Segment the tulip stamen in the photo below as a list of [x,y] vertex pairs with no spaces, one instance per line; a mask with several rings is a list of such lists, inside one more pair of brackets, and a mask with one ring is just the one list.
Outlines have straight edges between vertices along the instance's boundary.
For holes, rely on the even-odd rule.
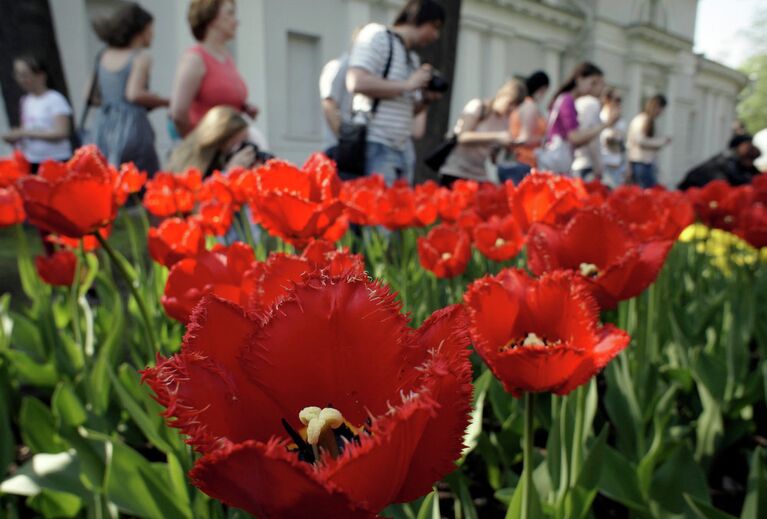
[[535,332],[530,332],[523,338],[512,339],[502,346],[499,351],[503,352],[512,349],[523,347],[536,346],[542,346],[546,347],[555,346],[561,344],[562,340],[549,340],[539,336]]
[[344,425],[344,419],[342,414],[337,410],[331,407],[321,408],[314,406],[310,406],[301,410],[299,414],[299,418],[302,423],[307,426],[306,435],[306,442],[310,444],[316,461],[320,458],[320,450],[325,451],[330,453],[333,458],[337,458],[341,452],[336,436],[333,431]]
[[581,275],[585,277],[592,278],[599,276],[599,270],[597,266],[592,263],[581,263],[579,266],[579,271]]
[[502,237],[498,237],[495,242],[494,246],[495,248],[499,248],[503,247],[506,243],[506,239],[505,241]]
[[441,260],[446,261],[451,259],[452,258],[452,254],[448,252],[444,252],[441,256]]

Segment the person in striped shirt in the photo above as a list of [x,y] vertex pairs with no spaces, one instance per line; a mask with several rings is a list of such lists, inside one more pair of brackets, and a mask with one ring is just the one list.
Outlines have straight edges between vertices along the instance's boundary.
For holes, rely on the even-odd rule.
[[379,173],[383,175],[387,183],[391,184],[407,170],[406,147],[412,135],[414,117],[427,108],[428,103],[439,98],[440,94],[426,90],[432,76],[432,67],[427,64],[421,64],[413,49],[429,45],[439,38],[441,28],[445,20],[445,9],[434,0],[409,0],[400,11],[391,27],[373,23],[366,25],[360,32],[351,51],[346,79],[347,88],[354,95],[352,109],[356,116],[368,118],[365,174]]

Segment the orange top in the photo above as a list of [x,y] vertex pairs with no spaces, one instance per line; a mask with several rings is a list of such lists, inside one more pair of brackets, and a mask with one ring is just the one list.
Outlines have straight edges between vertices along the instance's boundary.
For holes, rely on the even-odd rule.
[[247,99],[247,87],[242,77],[239,73],[231,56],[222,62],[212,55],[201,45],[195,45],[189,50],[200,56],[204,63],[206,70],[197,93],[190,106],[189,113],[189,120],[192,127],[196,126],[200,120],[211,108],[221,105],[225,105],[242,111]]
[[522,121],[521,112],[523,111],[534,113],[532,128],[529,128],[527,132],[529,143],[518,146],[515,149],[516,159],[521,163],[526,164],[534,168],[537,166],[534,150],[540,146],[545,135],[547,124],[546,120],[539,112],[535,102],[531,97],[527,97],[523,103],[511,113],[509,120],[509,131],[513,139],[517,139],[522,134]]

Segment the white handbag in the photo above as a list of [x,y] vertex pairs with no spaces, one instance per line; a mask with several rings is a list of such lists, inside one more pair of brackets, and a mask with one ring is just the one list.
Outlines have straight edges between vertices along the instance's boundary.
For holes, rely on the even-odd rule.
[[556,173],[568,175],[570,174],[573,158],[573,150],[571,144],[560,136],[556,135],[548,139],[554,124],[559,114],[561,105],[564,97],[560,96],[556,101],[549,118],[544,140],[545,144],[535,150],[538,171],[550,171]]

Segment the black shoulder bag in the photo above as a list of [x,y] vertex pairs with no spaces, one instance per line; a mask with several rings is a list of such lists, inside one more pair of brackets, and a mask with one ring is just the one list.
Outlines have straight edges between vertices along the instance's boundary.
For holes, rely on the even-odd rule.
[[[367,136],[367,126],[377,111],[380,99],[376,98],[373,102],[370,113],[365,122],[354,121],[342,122],[340,126],[338,144],[335,158],[338,170],[350,175],[361,176],[365,174]],[[389,52],[382,78],[387,79],[393,56],[393,36],[387,28],[387,34],[389,42]]]
[[[458,133],[454,133],[448,137],[425,157],[422,161],[432,170],[438,173],[446,161],[448,157],[458,144]],[[483,102],[479,118],[480,123],[486,116],[484,102]]]

